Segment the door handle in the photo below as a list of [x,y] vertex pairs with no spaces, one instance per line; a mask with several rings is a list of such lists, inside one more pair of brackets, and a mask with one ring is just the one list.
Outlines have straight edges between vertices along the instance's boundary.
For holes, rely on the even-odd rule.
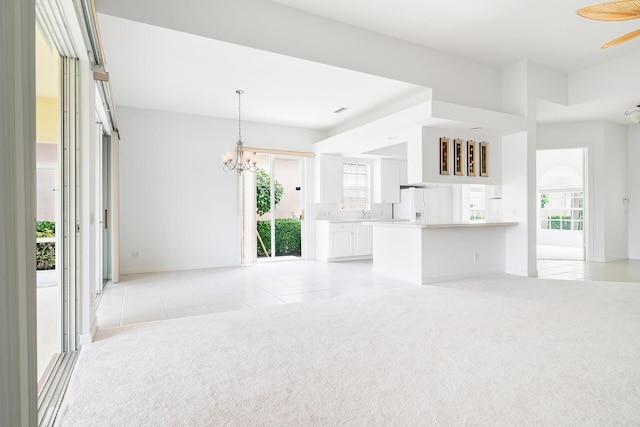
[[104,229],[108,229],[108,212],[105,208],[104,212],[104,216],[103,219]]

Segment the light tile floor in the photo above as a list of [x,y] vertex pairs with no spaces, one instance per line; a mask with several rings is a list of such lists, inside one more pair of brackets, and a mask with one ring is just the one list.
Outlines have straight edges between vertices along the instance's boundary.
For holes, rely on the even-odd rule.
[[[289,261],[283,262],[260,263],[254,266],[143,274],[123,276],[120,283],[106,285],[97,312],[99,328],[107,328],[142,322],[209,313],[238,310],[249,310],[254,308],[337,297],[358,292],[368,292],[403,287],[415,287],[415,285],[371,273],[371,261],[328,263],[313,261]],[[574,280],[632,281],[640,283],[640,260],[599,263],[576,261],[542,261],[538,262],[539,278]]]
[[336,263],[327,263],[315,261],[286,261],[280,262],[260,263],[254,266],[155,273],[123,276],[120,283],[106,285],[97,311],[98,327],[105,328],[141,322],[233,310],[249,310],[254,308],[330,298],[358,292],[368,292],[415,285],[371,273],[371,261],[360,261]]
[[640,260],[630,260],[612,261],[604,263],[595,262],[579,261],[543,260],[538,260],[537,264],[538,268],[538,277],[546,279],[573,280],[608,281],[619,282],[638,282],[640,285]]

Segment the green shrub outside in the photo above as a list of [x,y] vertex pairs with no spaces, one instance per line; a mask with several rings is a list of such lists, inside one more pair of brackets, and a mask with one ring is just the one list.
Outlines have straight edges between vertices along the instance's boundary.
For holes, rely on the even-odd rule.
[[549,216],[549,228],[551,229],[558,230],[562,229],[563,230],[571,230],[571,216],[551,215],[553,216]]
[[[276,249],[275,247],[276,256],[290,255],[295,256],[301,256],[301,221],[296,218],[280,218],[275,220],[275,239]],[[271,254],[271,224],[269,220],[257,221],[257,226],[258,232],[269,254]],[[259,239],[257,239],[258,256],[262,257],[266,256],[260,243]]]
[[51,221],[36,221],[36,233],[37,237],[55,237],[55,222]]
[[[48,270],[55,269],[55,242],[36,242],[36,270]],[[36,221],[36,238],[48,238],[55,237],[55,222],[49,221]]]

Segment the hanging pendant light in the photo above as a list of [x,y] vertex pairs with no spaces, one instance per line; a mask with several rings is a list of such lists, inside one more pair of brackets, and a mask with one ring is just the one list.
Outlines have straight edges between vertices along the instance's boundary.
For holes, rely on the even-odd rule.
[[239,134],[235,149],[235,160],[234,157],[234,153],[229,152],[222,155],[222,160],[224,164],[223,169],[226,172],[235,170],[239,174],[245,171],[256,172],[257,157],[254,152],[253,154],[244,152],[243,144],[241,134],[241,96],[244,92],[241,90],[236,90],[238,97],[238,126]]

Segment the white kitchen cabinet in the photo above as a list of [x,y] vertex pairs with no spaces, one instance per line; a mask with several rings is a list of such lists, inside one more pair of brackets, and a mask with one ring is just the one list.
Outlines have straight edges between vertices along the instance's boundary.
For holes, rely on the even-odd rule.
[[379,203],[400,203],[401,161],[396,159],[388,159],[384,158],[379,160],[376,166],[376,170],[374,174],[374,202]]
[[408,168],[407,161],[405,160],[399,160],[399,181],[400,185],[407,185],[408,183]]
[[342,199],[343,165],[343,159],[341,155],[325,154],[319,154],[316,158],[316,174],[315,185],[316,202],[321,203],[340,203]]
[[317,221],[316,226],[316,254],[318,259],[324,261],[344,261],[354,259],[367,259],[372,257],[372,227],[359,222],[325,221]]
[[352,256],[353,252],[353,232],[331,232],[330,239],[330,249],[329,254],[331,258],[336,258]]
[[353,236],[354,234],[353,249],[353,255],[357,256],[364,255],[372,255],[372,227],[369,225],[365,225],[356,223],[354,225],[354,229]]

